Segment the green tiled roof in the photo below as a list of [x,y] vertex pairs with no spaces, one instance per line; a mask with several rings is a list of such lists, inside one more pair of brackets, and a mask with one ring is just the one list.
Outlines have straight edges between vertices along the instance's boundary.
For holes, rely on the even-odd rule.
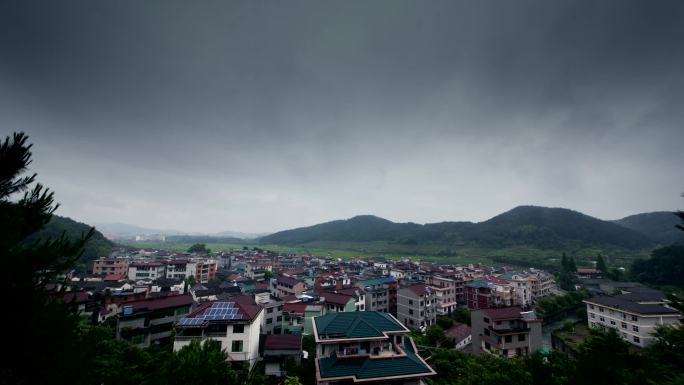
[[339,359],[334,355],[319,360],[320,376],[323,378],[346,377],[353,376],[359,379],[365,379],[381,377],[409,375],[423,374],[427,375],[431,373],[431,369],[420,360],[416,355],[407,337],[404,344],[406,356],[400,357],[382,358],[372,359],[364,357],[347,358]]
[[519,275],[519,273],[517,272],[507,272],[509,273],[502,274],[498,277],[508,279],[512,279],[514,275]]
[[379,312],[347,312],[333,313],[315,318],[317,332],[319,336],[326,336],[329,338],[356,338],[383,337],[383,332],[392,331],[402,331],[406,329],[403,326],[387,314]]

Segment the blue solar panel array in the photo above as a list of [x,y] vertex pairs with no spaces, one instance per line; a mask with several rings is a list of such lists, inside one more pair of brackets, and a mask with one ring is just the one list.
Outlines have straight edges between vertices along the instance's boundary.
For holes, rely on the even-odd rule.
[[211,307],[205,310],[203,314],[195,316],[194,318],[183,318],[178,321],[178,326],[201,326],[205,321],[212,320],[237,320],[242,319],[242,315],[236,307],[234,302],[214,302]]

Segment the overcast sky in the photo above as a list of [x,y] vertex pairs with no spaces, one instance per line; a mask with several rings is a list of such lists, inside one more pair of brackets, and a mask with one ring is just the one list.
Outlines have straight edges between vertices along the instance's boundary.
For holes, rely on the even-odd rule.
[[684,44],[684,2],[680,1],[358,1],[18,1],[0,2],[0,133],[3,137],[18,129],[27,132],[35,146],[32,170],[39,173],[39,180],[56,191],[60,214],[89,223],[121,222],[150,227],[207,232],[225,231],[268,232],[370,213],[396,221],[483,220],[521,204],[567,207],[607,220],[640,212],[684,208]]

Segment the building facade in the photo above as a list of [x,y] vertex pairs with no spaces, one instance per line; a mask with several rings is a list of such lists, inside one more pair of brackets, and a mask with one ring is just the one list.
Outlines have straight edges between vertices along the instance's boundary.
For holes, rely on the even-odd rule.
[[502,358],[509,358],[527,356],[542,348],[542,320],[537,318],[533,311],[523,312],[520,307],[505,307],[476,310],[471,312],[472,351],[474,355],[488,354]]
[[424,330],[423,329],[435,324],[436,320],[436,315],[435,292],[428,286],[422,284],[418,284],[399,289],[397,293],[398,304],[397,309],[397,317],[406,327]]
[[418,354],[415,345],[408,335],[409,330],[390,314],[379,312],[351,312],[330,314],[314,318],[313,327],[316,344],[316,379],[318,385],[331,385],[356,383],[418,385],[427,377],[436,374]]

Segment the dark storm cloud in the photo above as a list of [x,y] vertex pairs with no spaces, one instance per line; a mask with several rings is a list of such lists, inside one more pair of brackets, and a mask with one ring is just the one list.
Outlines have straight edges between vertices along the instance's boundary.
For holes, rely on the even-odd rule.
[[521,203],[570,207],[607,219],[647,210],[671,210],[681,206],[682,123],[684,6],[681,2],[611,1],[415,2],[184,2],[92,1],[50,2],[12,1],[0,4],[0,128],[27,130],[36,144],[35,167],[42,180],[57,190],[63,213],[91,222],[132,222],[145,225],[203,231],[224,230],[269,231],[367,212],[403,221],[480,220]]

